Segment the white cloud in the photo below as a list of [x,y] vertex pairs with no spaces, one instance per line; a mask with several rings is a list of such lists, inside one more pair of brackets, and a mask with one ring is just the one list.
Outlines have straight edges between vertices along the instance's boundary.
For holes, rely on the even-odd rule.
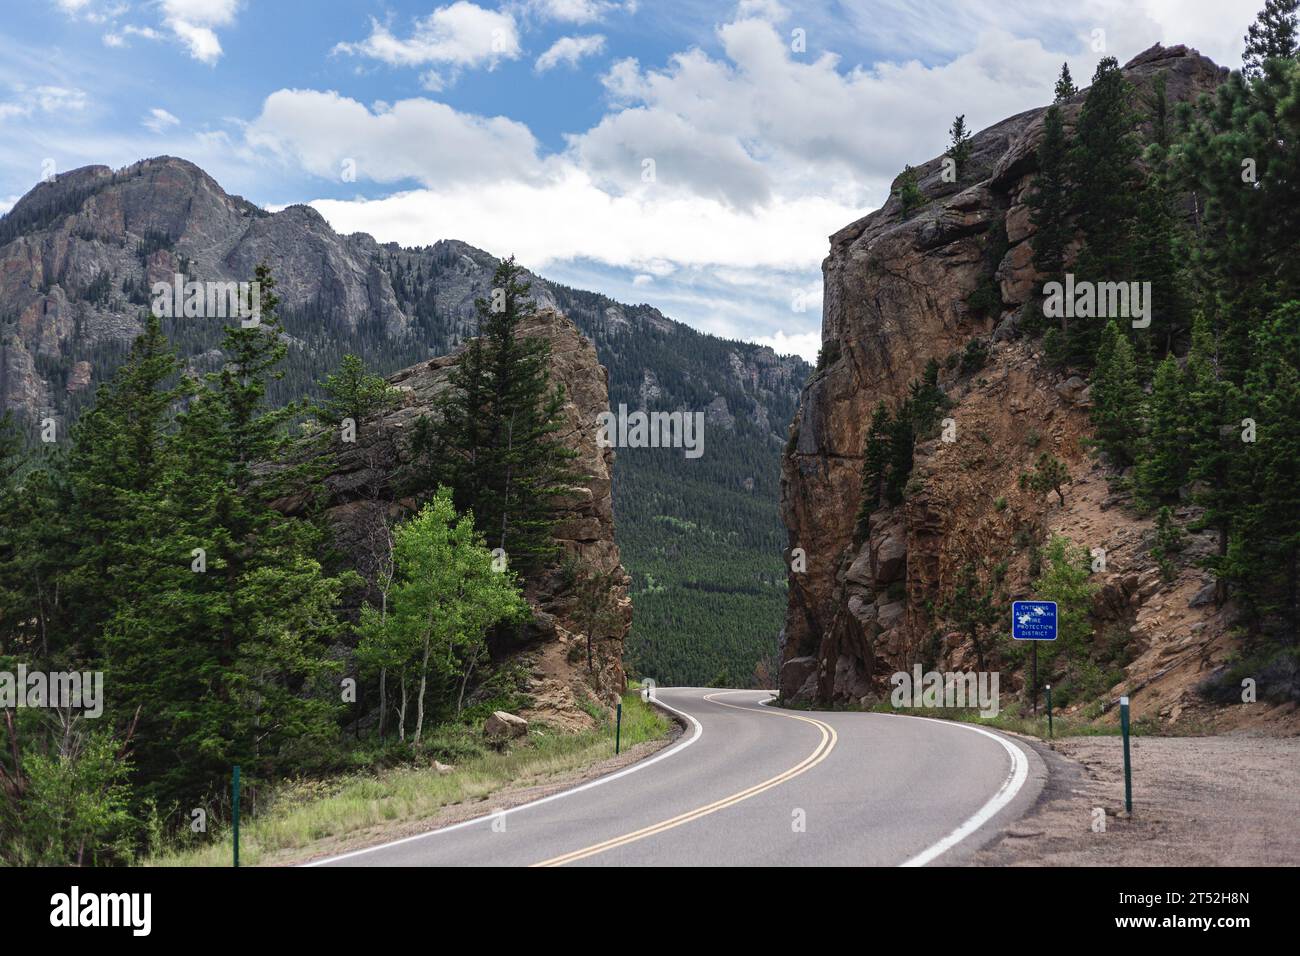
[[[532,0],[528,5],[529,11],[547,19],[582,24],[598,21],[612,11],[618,8],[620,4],[606,0]],[[626,5],[635,11],[635,4],[630,3]]]
[[[500,254],[515,253],[530,267],[540,268],[564,260],[583,259],[651,274],[668,274],[680,267],[793,270],[815,270],[825,252],[827,235],[866,212],[824,198],[778,199],[749,212],[717,200],[682,197],[659,200],[609,194],[578,168],[566,163],[538,181],[500,181],[487,188],[457,188],[448,182],[371,201],[318,200],[312,204],[341,232],[366,231],[383,240],[418,246],[449,234]],[[780,298],[788,304],[791,293],[783,291]]]
[[158,0],[164,23],[176,37],[186,44],[192,58],[209,65],[215,64],[224,52],[214,28],[232,25],[242,0]]
[[753,337],[747,340],[753,343],[771,347],[780,355],[797,354],[810,363],[814,363],[821,346],[821,336],[819,332],[804,332],[788,334],[782,329],[778,329],[774,335]]
[[574,67],[582,58],[598,54],[605,48],[605,36],[598,34],[585,36],[568,36],[559,38],[544,52],[539,56],[535,63],[535,71],[545,72],[563,63]]
[[436,70],[427,71],[422,78],[427,89],[439,90],[463,68],[486,66],[491,70],[500,60],[517,59],[522,53],[517,26],[511,14],[482,8],[465,0],[459,0],[451,5],[438,8],[426,17],[416,19],[411,36],[404,39],[395,35],[384,25],[372,18],[370,36],[358,43],[339,42],[333,52],[366,56],[393,66],[430,66],[450,70],[449,78]]
[[84,110],[87,103],[87,95],[83,90],[51,85],[41,85],[32,87],[22,86],[16,87],[14,96],[7,100],[0,100],[0,120],[17,117],[28,117],[38,113],[47,114],[78,112]]
[[535,138],[525,125],[503,117],[487,118],[459,112],[444,104],[426,99],[408,99],[371,108],[337,93],[305,90],[279,90],[266,98],[261,113],[246,129],[247,142],[320,176],[337,180],[346,161],[351,160],[357,177],[387,184],[412,179],[445,189],[509,179],[535,181],[545,173]]
[[160,134],[169,127],[179,125],[180,121],[175,115],[162,108],[152,108],[142,120],[142,125],[156,134]]

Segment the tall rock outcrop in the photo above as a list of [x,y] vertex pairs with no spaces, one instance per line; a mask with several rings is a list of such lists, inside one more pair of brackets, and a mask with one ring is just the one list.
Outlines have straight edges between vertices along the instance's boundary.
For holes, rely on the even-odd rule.
[[[783,696],[827,702],[858,700],[880,686],[882,674],[957,650],[957,635],[936,634],[935,608],[949,595],[958,569],[975,554],[1006,553],[1010,580],[1025,581],[1024,562],[1013,543],[1024,526],[1043,520],[1044,501],[1019,489],[1016,479],[1038,452],[1051,447],[1073,467],[1083,467],[1077,438],[1087,431],[1086,391],[1048,372],[1028,344],[1014,340],[1016,321],[1037,280],[1031,264],[1033,227],[1026,202],[1043,128],[1044,108],[1016,115],[978,133],[960,183],[944,183],[940,156],[915,169],[927,203],[905,219],[898,198],[830,237],[831,250],[824,262],[823,365],[803,391],[783,461],[782,510],[791,549],[801,549],[806,570],[791,572],[780,685]],[[864,540],[855,541],[865,437],[873,407],[881,400],[898,404],[931,358],[939,362],[960,440],[919,446],[905,505],[872,514]],[[1164,74],[1170,102],[1189,100],[1218,86],[1227,73],[1193,50],[1155,46],[1126,64],[1123,71],[1140,96],[1151,91],[1153,76]],[[988,367],[975,374],[962,374],[961,351],[976,338],[989,350]],[[1061,106],[1068,131],[1073,127],[1084,98],[1082,93]]]
[[[611,706],[625,687],[621,648],[632,618],[626,578],[615,541],[612,501],[613,449],[597,445],[597,416],[608,409],[608,376],[592,345],[566,317],[552,310],[543,310],[523,321],[518,334],[544,339],[549,345],[551,381],[564,386],[563,426],[553,437],[578,454],[573,466],[582,479],[571,488],[553,535],[567,559],[602,574],[612,573],[617,583],[606,595],[592,634],[594,668],[588,672],[586,650],[588,613],[578,614],[564,568],[529,577],[524,591],[534,611],[534,621],[518,632],[492,641],[494,659],[521,662],[531,674],[526,690],[534,702],[527,715],[571,727],[591,722],[581,704],[595,698]],[[388,378],[400,397],[393,407],[359,423],[355,443],[332,442],[337,459],[325,481],[324,513],[335,534],[336,543],[348,560],[372,585],[388,546],[387,527],[415,507],[403,484],[412,428],[422,416],[436,416],[436,398],[448,388],[448,378],[460,351],[401,370]],[[304,502],[285,502],[286,510],[297,510]]]

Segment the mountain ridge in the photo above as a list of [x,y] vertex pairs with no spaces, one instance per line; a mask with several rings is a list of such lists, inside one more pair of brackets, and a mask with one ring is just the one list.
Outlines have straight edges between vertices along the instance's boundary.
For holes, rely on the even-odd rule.
[[[383,375],[450,351],[477,332],[475,298],[486,295],[498,258],[461,240],[445,239],[421,248],[379,242],[367,233],[340,234],[312,207],[295,203],[273,213],[223,190],[214,178],[188,160],[162,155],[115,170],[103,165],[81,167],[34,186],[0,221],[0,410],[13,410],[29,422],[53,417],[61,435],[116,367],[139,329],[153,282],[171,282],[176,272],[197,280],[247,280],[262,260],[271,265],[290,352],[284,379],[272,385],[271,399],[281,402],[309,394],[346,352],[356,352]],[[690,464],[654,449],[620,449],[615,504],[627,564],[648,608],[628,646],[657,679],[698,684],[724,674],[733,682],[749,683],[757,661],[773,654],[784,592],[779,553],[783,535],[776,508],[780,453],[799,390],[812,368],[796,356],[779,356],[768,347],[720,339],[674,321],[646,302],[634,305],[530,275],[538,308],[562,311],[594,344],[610,375],[609,402],[615,408],[704,411],[710,439],[704,458]],[[724,586],[740,604],[717,623],[701,609],[705,594],[692,586],[682,558],[707,549],[737,577]],[[170,319],[166,329],[194,374],[220,366],[220,324]],[[688,645],[679,628],[682,602],[692,607],[686,617],[705,633]],[[723,644],[741,649],[718,656],[705,649]],[[678,641],[666,658],[651,652]]]

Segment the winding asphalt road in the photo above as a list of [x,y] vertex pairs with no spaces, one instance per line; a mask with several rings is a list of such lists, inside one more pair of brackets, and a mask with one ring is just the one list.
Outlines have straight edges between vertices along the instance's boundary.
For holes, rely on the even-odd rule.
[[886,714],[800,712],[764,706],[769,692],[659,687],[656,700],[685,719],[688,728],[674,745],[622,770],[567,791],[482,818],[309,864],[348,866],[587,865],[940,865],[956,863],[1032,805],[1047,773],[1040,757],[1017,740],[971,725]]

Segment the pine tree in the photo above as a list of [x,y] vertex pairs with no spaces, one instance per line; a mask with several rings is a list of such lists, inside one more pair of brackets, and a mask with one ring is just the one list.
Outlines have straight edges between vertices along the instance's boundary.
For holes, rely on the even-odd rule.
[[906,165],[898,180],[894,193],[899,199],[904,220],[910,218],[912,213],[926,202],[925,196],[920,190],[915,169],[911,165]]
[[320,421],[335,427],[345,418],[351,418],[358,426],[365,417],[393,403],[398,393],[381,376],[370,373],[361,358],[350,353],[342,358],[338,370],[319,383],[326,395],[325,399],[314,408],[313,412]]
[[1269,59],[1281,59],[1294,58],[1297,54],[1297,11],[1300,6],[1300,0],[1266,0],[1264,7],[1250,26],[1244,38],[1243,73],[1248,79],[1256,79],[1263,75],[1264,63]]
[[576,455],[555,437],[562,424],[563,386],[552,384],[549,371],[549,344],[543,339],[518,334],[522,320],[536,309],[527,295],[530,285],[519,280],[523,271],[512,258],[499,263],[493,278],[493,302],[479,298],[480,335],[466,346],[449,376],[451,386],[438,409],[438,421],[424,423],[416,433],[414,446],[425,487],[443,482],[453,489],[457,511],[472,511],[478,527],[492,546],[506,551],[513,566],[528,571],[544,565],[556,552],[550,534],[557,519],[557,499],[575,479],[571,462]]
[[975,650],[979,671],[987,671],[986,650],[986,638],[989,630],[1000,621],[1001,613],[994,598],[994,589],[991,583],[986,586],[981,583],[974,563],[968,562],[964,567],[949,600],[941,606],[941,612],[951,625],[968,639]]
[[1149,501],[1157,502],[1172,499],[1186,482],[1188,470],[1188,445],[1189,431],[1185,419],[1185,383],[1176,359],[1168,354],[1156,369],[1150,398],[1147,404],[1147,434],[1136,468],[1136,483],[1139,496]]
[[1279,305],[1300,297],[1300,257],[1295,255],[1295,236],[1300,234],[1300,156],[1292,145],[1300,140],[1300,119],[1293,106],[1300,94],[1300,64],[1293,60],[1268,60],[1261,77],[1250,83],[1233,73],[1199,112],[1186,107],[1181,112],[1189,128],[1177,151],[1182,189],[1193,193],[1201,203],[1199,237],[1193,256],[1200,285],[1207,291],[1201,307],[1216,338],[1220,376],[1240,386],[1251,363],[1250,331],[1260,326]]
[[892,454],[890,444],[892,433],[892,416],[883,399],[877,405],[873,413],[864,447],[861,489],[861,504],[858,517],[859,535],[864,538],[867,518],[880,504],[883,483]]
[[958,182],[960,180],[972,151],[971,133],[967,130],[963,114],[955,117],[950,129],[950,144],[946,154],[953,162]]
[[940,415],[948,403],[943,391],[938,384],[939,365],[936,359],[931,358],[927,363],[921,377],[909,383],[909,392],[906,404],[906,412],[911,418],[915,433],[920,436],[924,436],[938,423]]
[[1145,165],[1149,171],[1141,190],[1137,208],[1135,235],[1135,276],[1151,283],[1151,326],[1136,336],[1140,365],[1146,369],[1148,352],[1155,351],[1154,342],[1160,342],[1164,351],[1172,351],[1177,341],[1184,338],[1190,327],[1190,306],[1186,292],[1190,282],[1185,266],[1188,256],[1178,209],[1181,197],[1170,161],[1171,136],[1165,73],[1153,77],[1153,92],[1148,102],[1153,141],[1145,152]]
[[[1137,147],[1133,131],[1134,122],[1129,105],[1131,90],[1113,56],[1100,61],[1076,123],[1069,161],[1069,179],[1075,183],[1074,204],[1084,241],[1074,268],[1081,281],[1114,282],[1126,280],[1132,271]],[[1073,322],[1064,341],[1070,362],[1090,366],[1096,347],[1098,329],[1095,322]]]
[[142,534],[141,507],[156,491],[162,467],[163,450],[173,405],[180,395],[176,380],[181,365],[163,333],[158,318],[149,314],[143,333],[133,343],[128,360],[97,396],[95,407],[82,416],[72,431],[71,447],[64,467],[67,513],[76,514],[75,528],[69,529],[67,567],[60,577],[71,637],[77,643],[77,659],[89,660],[96,656],[96,640],[119,602],[133,599],[132,591],[122,587],[131,575],[121,566],[131,545]]
[[1281,307],[1252,336],[1255,359],[1247,381],[1247,404],[1256,428],[1255,442],[1241,444],[1238,454],[1242,456],[1249,483],[1239,501],[1234,533],[1233,559],[1228,573],[1259,626],[1269,625],[1269,617],[1277,616],[1284,642],[1293,646],[1300,642],[1300,429],[1300,300]]
[[120,570],[135,599],[117,607],[105,635],[114,709],[128,714],[139,706],[142,716],[137,751],[143,794],[165,801],[198,798],[221,788],[232,764],[240,763],[251,783],[309,767],[331,745],[337,694],[326,682],[336,668],[327,650],[341,628],[335,609],[343,590],[356,576],[327,577],[316,556],[323,547],[322,532],[311,521],[286,517],[271,504],[302,477],[300,469],[267,465],[288,459],[286,424],[296,407],[268,408],[264,396],[284,352],[271,275],[260,266],[261,325],[225,329],[226,365],[199,388],[167,442],[157,489],[137,499],[148,522],[138,540],[125,544]]
[[1072,97],[1078,93],[1078,88],[1073,82],[1067,61],[1062,66],[1054,91],[1054,103],[1059,103]]
[[1069,471],[1066,465],[1049,452],[1042,452],[1037,460],[1034,472],[1030,475],[1028,483],[1030,488],[1040,493],[1051,491],[1056,493],[1062,507],[1066,504],[1062,488],[1070,481]]
[[[1043,136],[1037,152],[1038,171],[1027,199],[1032,223],[1035,228],[1033,240],[1033,266],[1042,277],[1042,283],[1063,280],[1066,250],[1073,236],[1067,178],[1068,147],[1061,110],[1053,104],[1045,113]],[[1043,325],[1040,305],[1028,331],[1035,331]],[[1041,295],[1041,283],[1036,291]]]
[[[1244,402],[1239,388],[1220,374],[1221,363],[1216,344],[1206,319],[1198,318],[1193,327],[1193,343],[1185,374],[1190,435],[1189,446],[1189,478],[1200,486],[1194,500],[1204,510],[1193,530],[1212,529],[1217,533],[1218,543],[1215,555],[1206,564],[1222,577],[1228,556],[1230,536],[1236,523],[1244,479],[1239,425],[1244,413]],[[1226,595],[1222,581],[1217,593],[1219,601]]]
[[1097,364],[1092,379],[1092,418],[1100,445],[1116,466],[1123,467],[1135,461],[1143,404],[1143,396],[1132,346],[1112,319],[1105,327],[1097,354]]
[[888,444],[889,458],[886,469],[884,495],[887,502],[891,505],[898,505],[904,500],[906,485],[912,469],[915,438],[914,426],[911,417],[905,407],[895,417],[891,425]]

